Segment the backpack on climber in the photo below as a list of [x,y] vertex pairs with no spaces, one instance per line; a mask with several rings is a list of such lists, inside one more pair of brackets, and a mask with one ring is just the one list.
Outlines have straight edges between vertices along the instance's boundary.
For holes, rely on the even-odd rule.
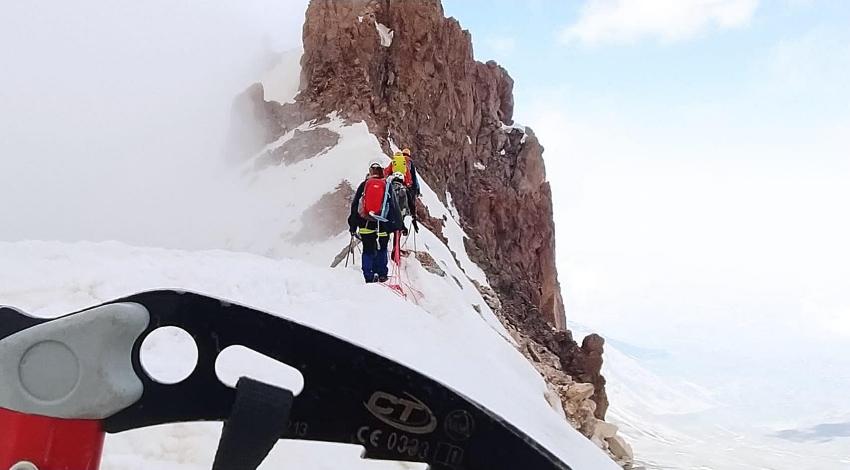
[[400,174],[406,191],[407,207],[408,214],[413,218],[414,224],[414,229],[418,229],[415,205],[416,198],[420,196],[420,189],[417,170],[411,157],[411,153],[410,149],[406,148],[402,150],[394,152],[391,162],[384,169],[384,176],[388,177],[394,174]]

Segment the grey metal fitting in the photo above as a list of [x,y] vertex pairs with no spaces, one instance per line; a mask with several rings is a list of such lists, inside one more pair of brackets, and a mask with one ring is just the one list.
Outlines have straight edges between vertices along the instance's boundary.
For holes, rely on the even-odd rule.
[[[106,305],[31,327],[0,340],[0,407],[23,413],[69,419],[104,419],[130,406],[141,398],[143,390],[142,382],[135,374],[131,361],[133,345],[150,323],[150,315],[145,307],[136,303],[120,303]],[[34,470],[34,468],[14,468],[9,470]]]

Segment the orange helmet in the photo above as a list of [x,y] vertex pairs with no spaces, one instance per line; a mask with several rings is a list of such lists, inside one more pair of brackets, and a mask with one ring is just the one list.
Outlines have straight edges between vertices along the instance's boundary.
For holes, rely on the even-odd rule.
[[401,153],[404,155],[409,156],[411,155],[411,150],[408,148],[404,148]]

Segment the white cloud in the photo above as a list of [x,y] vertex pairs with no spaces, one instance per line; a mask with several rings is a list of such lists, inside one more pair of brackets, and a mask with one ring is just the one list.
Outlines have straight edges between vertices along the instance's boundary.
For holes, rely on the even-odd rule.
[[748,24],[758,6],[759,0],[589,0],[582,9],[578,21],[562,30],[560,40],[565,43],[601,44],[606,43],[631,43],[646,37],[653,37],[665,42],[685,40],[712,28],[723,29],[737,28]]
[[137,244],[199,248],[216,246],[215,238],[249,207],[236,202],[246,193],[230,186],[233,168],[226,168],[222,150],[228,134],[233,98],[261,75],[279,51],[300,45],[301,25],[307,0],[252,0],[243,2],[99,0],[82,0],[74,2],[0,2],[0,104],[0,221],[0,239],[121,240]]
[[[708,330],[749,341],[771,341],[778,337],[810,342],[824,340],[847,343],[850,338],[850,303],[845,296],[850,284],[850,220],[838,215],[850,195],[850,161],[845,157],[850,149],[850,121],[833,119],[815,126],[797,126],[793,132],[780,132],[794,121],[762,127],[748,123],[750,116],[723,123],[709,110],[694,108],[682,127],[646,117],[645,112],[597,97],[585,100],[576,95],[551,93],[537,98],[519,119],[533,128],[544,146],[547,176],[551,180],[557,233],[558,265],[570,320],[590,325],[616,337],[648,337],[661,348],[691,338],[681,330],[704,336]],[[768,324],[773,336],[763,335]]]

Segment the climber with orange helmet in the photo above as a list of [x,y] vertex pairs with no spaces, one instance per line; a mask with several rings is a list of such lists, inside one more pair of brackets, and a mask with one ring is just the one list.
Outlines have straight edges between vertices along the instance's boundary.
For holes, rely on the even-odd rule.
[[409,212],[412,217],[414,229],[418,231],[415,203],[416,198],[421,195],[417,172],[411,156],[411,152],[409,148],[404,148],[403,150],[394,152],[390,163],[384,170],[384,174],[387,178],[393,175],[402,180],[407,191],[407,201],[409,208]]

